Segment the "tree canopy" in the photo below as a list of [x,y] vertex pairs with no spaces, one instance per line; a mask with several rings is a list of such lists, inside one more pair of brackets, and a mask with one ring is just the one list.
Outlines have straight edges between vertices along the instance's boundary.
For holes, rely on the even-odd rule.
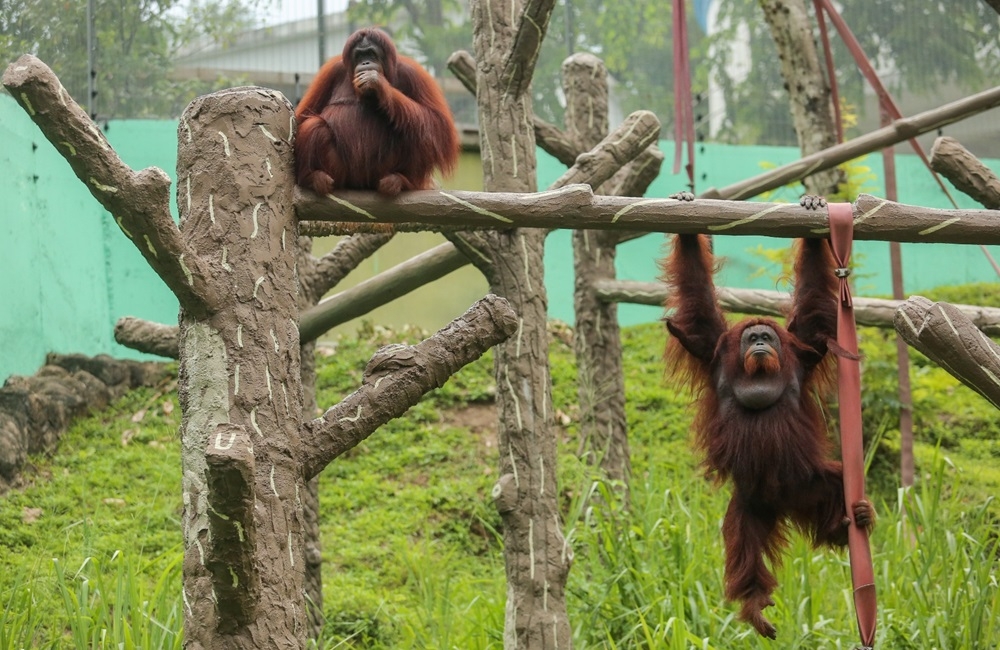
[[[980,0],[843,0],[841,12],[892,92],[926,93],[946,84],[965,92],[984,88],[1000,69],[1000,16]],[[672,17],[669,4],[658,0],[560,0],[555,7],[533,81],[533,108],[541,118],[560,123],[564,104],[560,89],[560,64],[570,53],[582,51],[601,56],[614,80],[612,94],[623,115],[640,108],[654,111],[668,132],[673,114]],[[688,0],[689,29],[696,118],[706,122],[709,110],[707,96],[709,76],[714,73],[727,99],[722,129],[714,138],[736,143],[789,144],[795,140],[776,51],[757,0]],[[359,21],[402,25],[400,36],[410,38],[409,46],[419,50],[438,76],[446,56],[472,38],[466,0],[377,0],[353,4],[352,17]],[[863,82],[854,61],[830,28],[842,97],[862,112]],[[708,138],[707,124],[701,123],[698,131]],[[730,48],[733,42],[746,42],[745,48]]]
[[[980,90],[996,80],[1000,59],[1000,16],[979,0],[846,0],[837,4],[841,14],[889,90],[899,96],[904,90],[922,95],[948,85],[965,92]],[[782,144],[794,137],[787,105],[787,96],[776,60],[777,54],[757,0],[714,0],[718,7],[718,30],[709,39],[715,47],[709,61],[700,63],[716,71],[724,70],[739,58],[748,73],[739,79],[720,73],[717,78],[725,89],[727,109],[724,131],[719,137],[727,141]],[[859,112],[864,110],[862,102],[865,83],[852,57],[833,29],[829,27],[841,97]],[[727,45],[742,37],[740,32],[749,36],[750,58],[744,61],[744,53]]]
[[[201,43],[227,43],[242,31],[258,26],[260,10],[274,0],[95,0],[97,113],[102,117],[176,116],[194,95],[245,80],[219,78],[215,83],[171,78],[172,62],[177,53]],[[927,93],[945,84],[964,92],[984,88],[1000,71],[1000,16],[981,0],[843,0],[841,12],[892,92]],[[673,114],[672,18],[669,4],[658,0],[558,0],[533,81],[534,111],[548,121],[560,123],[564,102],[560,88],[560,64],[571,52],[590,52],[604,59],[612,78],[613,99],[623,114],[639,109],[653,110],[669,132]],[[708,138],[708,81],[713,73],[726,98],[721,130],[713,138],[736,143],[792,143],[794,139],[783,83],[775,58],[776,54],[757,0],[687,0],[696,116],[700,134]],[[87,97],[86,2],[61,0],[0,0],[0,54],[7,62],[28,51],[50,63],[73,96],[84,102]],[[353,22],[392,25],[402,48],[419,59],[438,77],[446,76],[446,60],[454,50],[471,48],[472,34],[468,0],[371,0],[350,3],[350,17]],[[862,112],[863,82],[852,59],[833,33],[835,57],[843,98]],[[745,48],[731,48],[731,44],[745,42]]]
[[[114,0],[94,0],[95,110],[99,117],[175,117],[195,95],[232,84],[232,79],[220,79],[215,83],[172,79],[170,74],[177,51],[202,39],[224,42],[256,24],[258,9],[269,0],[133,0],[129,2]],[[34,54],[51,66],[72,96],[82,103],[86,103],[88,90],[87,2],[62,0],[0,0],[0,60],[9,62],[26,53]]]

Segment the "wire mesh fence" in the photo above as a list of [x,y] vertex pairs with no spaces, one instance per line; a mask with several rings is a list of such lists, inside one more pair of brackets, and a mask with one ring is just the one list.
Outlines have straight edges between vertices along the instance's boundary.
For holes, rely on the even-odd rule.
[[[441,83],[459,125],[476,126],[475,98],[446,70],[447,56],[457,49],[471,49],[472,36],[468,0],[138,0],[126,3],[109,0],[10,0],[0,3],[0,52],[7,61],[31,51],[52,66],[70,93],[97,118],[175,118],[194,96],[227,86],[253,84],[278,89],[296,103],[326,58],[338,54],[348,35],[357,27],[379,23],[392,33],[401,52],[420,60]],[[991,86],[1000,70],[1000,18],[982,0],[844,0],[841,12],[906,115]],[[796,143],[775,51],[757,0],[689,0],[696,130],[700,140],[745,144],[792,145]],[[672,28],[669,7],[657,0],[622,0],[611,4],[594,0],[560,0],[555,8],[539,60],[533,88],[536,114],[557,124],[562,121],[559,65],[571,51],[591,51],[606,60],[612,79],[612,121],[639,107],[655,111],[669,134],[673,113]],[[846,108],[849,137],[879,126],[878,104],[844,47],[835,40],[833,53]],[[1000,157],[1000,139],[993,115],[987,114],[951,128],[950,135],[976,144],[980,156]],[[809,0],[794,0],[811,10]]]

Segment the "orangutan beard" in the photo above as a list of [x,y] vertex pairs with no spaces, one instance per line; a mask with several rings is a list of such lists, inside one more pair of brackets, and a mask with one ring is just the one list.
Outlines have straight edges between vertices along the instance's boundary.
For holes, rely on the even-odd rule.
[[774,374],[781,372],[781,364],[777,354],[772,351],[766,354],[754,354],[752,350],[748,350],[744,358],[744,369],[747,375],[752,375],[757,373]]

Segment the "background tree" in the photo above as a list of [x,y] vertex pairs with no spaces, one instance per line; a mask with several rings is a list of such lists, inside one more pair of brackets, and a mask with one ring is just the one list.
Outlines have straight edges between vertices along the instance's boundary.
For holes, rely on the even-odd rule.
[[[101,118],[128,117],[177,117],[188,102],[199,94],[232,85],[235,80],[221,77],[214,83],[170,79],[173,60],[179,51],[200,41],[227,42],[240,33],[257,25],[259,12],[271,0],[137,0],[126,2],[115,0],[95,0],[93,20],[95,32],[96,111]],[[87,2],[58,0],[0,0],[0,61],[9,62],[26,53],[34,54],[50,65],[72,96],[85,104],[88,90]]]
[[[821,55],[814,38],[804,0],[759,0],[759,4],[779,53],[780,71],[785,81],[792,119],[802,157],[830,148],[838,143],[831,89],[820,61]],[[846,173],[842,168],[836,167],[810,176],[803,180],[808,193],[832,198],[846,182]]]
[[469,17],[469,0],[371,0],[367,2],[352,2],[348,10],[350,19],[359,27],[365,24],[383,25],[391,27],[395,38],[400,42],[402,48],[410,51],[433,75],[439,78],[446,76],[448,58],[454,51],[471,49],[472,45],[472,27]]
[[[905,90],[917,93],[932,91],[951,83],[964,91],[981,89],[996,78],[1000,64],[1000,17],[981,0],[954,0],[945,4],[929,0],[847,0],[838,4],[840,12],[879,71],[888,89],[897,95]],[[794,141],[794,132],[782,76],[776,63],[777,54],[767,23],[762,21],[759,0],[715,0],[718,10],[718,29],[708,40],[716,46],[710,64],[725,92],[727,105],[726,129],[716,138],[735,143],[786,144]],[[864,81],[849,53],[839,44],[834,31],[832,38],[839,85],[842,99],[864,111],[863,97]],[[720,73],[733,64],[738,56],[748,68],[745,78],[735,79]],[[748,62],[743,54],[727,45],[745,37],[751,52]]]
[[[559,0],[554,7],[549,31],[543,43],[532,88],[535,115],[560,125],[565,103],[560,87],[560,63],[574,52],[589,52],[604,60],[612,80],[612,104],[624,114],[641,109],[654,111],[668,133],[673,122],[672,19],[668,4],[655,0]],[[844,0],[841,12],[892,91],[928,92],[950,83],[965,91],[981,89],[1000,72],[1000,17],[982,0],[956,0],[944,4],[930,0]],[[707,117],[709,108],[703,99],[712,74],[725,94],[723,128],[712,139],[733,143],[790,144],[797,142],[777,52],[758,0],[714,0],[707,2],[687,0],[696,119]],[[440,76],[442,62],[453,50],[466,47],[472,34],[466,0],[376,0],[354,3],[351,10],[356,21],[398,24],[398,35]],[[863,81],[846,49],[838,46],[834,35],[835,59],[842,98],[863,114]],[[746,43],[750,56],[741,48],[731,48],[732,43]]]
[[[560,61],[574,52],[590,52],[603,60],[612,79],[612,100],[626,114],[638,110],[652,110],[668,130],[673,120],[673,92],[672,19],[669,3],[655,0],[627,0],[611,3],[598,0],[560,0],[553,11],[552,26],[543,46],[534,86],[536,115],[553,122],[563,113],[564,98],[556,90],[560,85]],[[689,27],[693,63],[703,58],[707,42],[696,22],[691,17]],[[704,88],[706,76],[695,82],[696,92]]]

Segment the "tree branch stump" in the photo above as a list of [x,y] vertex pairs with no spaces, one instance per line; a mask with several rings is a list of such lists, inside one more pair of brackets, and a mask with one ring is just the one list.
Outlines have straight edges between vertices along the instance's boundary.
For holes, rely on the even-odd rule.
[[490,294],[472,306],[467,312],[431,337],[414,346],[396,344],[383,347],[372,358],[365,369],[362,387],[325,412],[321,417],[304,424],[303,447],[309,450],[304,456],[304,472],[307,478],[314,476],[333,460],[370,436],[379,426],[403,414],[429,391],[442,386],[452,374],[478,358],[489,348],[507,339],[518,329],[518,318],[506,300]]
[[939,137],[935,141],[931,151],[931,165],[933,169],[947,178],[958,189],[974,199],[987,208],[995,210],[1000,209],[1000,178],[954,138],[946,137]]
[[969,320],[964,313],[953,305],[941,302],[935,303],[921,296],[913,296],[898,307],[895,318],[895,329],[907,343],[927,356],[963,383],[981,395],[996,407],[1000,409],[1000,347],[990,339]]

